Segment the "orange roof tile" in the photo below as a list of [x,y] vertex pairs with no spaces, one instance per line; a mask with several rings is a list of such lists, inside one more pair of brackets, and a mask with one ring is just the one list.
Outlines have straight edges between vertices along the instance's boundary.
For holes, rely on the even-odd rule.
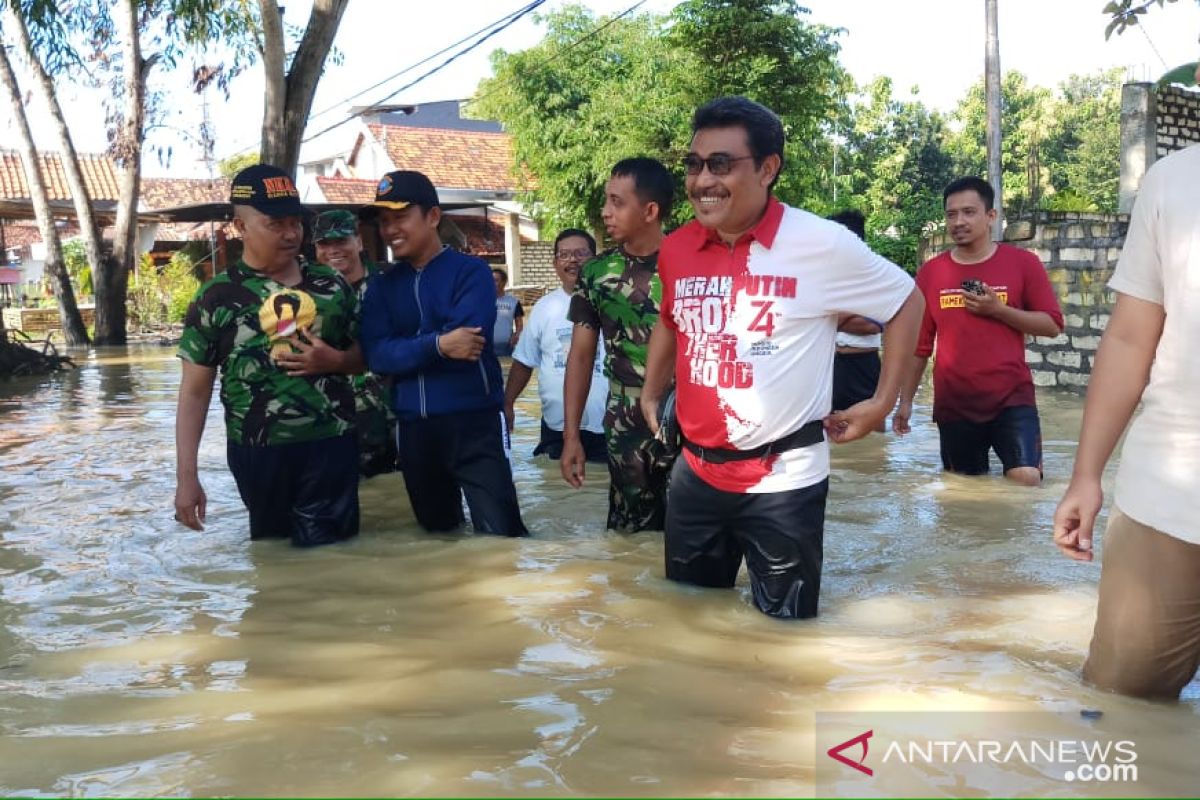
[[8,248],[22,248],[41,241],[40,233],[36,223],[21,221],[0,221],[0,229],[2,229],[4,245]]
[[190,205],[228,202],[230,181],[224,177],[212,179],[142,178],[140,204],[143,209],[154,210]]
[[[93,201],[117,201],[119,194],[116,165],[110,156],[98,154],[80,154],[79,159],[84,181]],[[0,199],[29,199],[29,191],[26,184],[24,170],[19,153],[9,150],[0,150]],[[70,200],[71,195],[67,185],[65,173],[58,153],[47,152],[39,154],[42,173],[50,200]]]
[[513,158],[510,135],[503,133],[462,131],[375,124],[368,127],[373,137],[385,146],[390,159],[398,169],[418,170],[426,174],[437,187],[500,191],[515,189],[516,182],[512,174]]
[[357,179],[326,177],[317,177],[316,181],[327,203],[350,204],[367,204],[374,200],[377,181],[368,179]]

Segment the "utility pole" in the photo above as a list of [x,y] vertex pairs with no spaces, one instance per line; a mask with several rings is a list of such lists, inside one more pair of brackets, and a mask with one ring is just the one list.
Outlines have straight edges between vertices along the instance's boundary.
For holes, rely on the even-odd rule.
[[1003,205],[1001,143],[1001,74],[999,58],[997,8],[998,0],[985,0],[986,20],[985,91],[987,114],[987,164],[988,178],[996,192],[995,207],[997,212],[992,233],[994,242],[1003,238]]

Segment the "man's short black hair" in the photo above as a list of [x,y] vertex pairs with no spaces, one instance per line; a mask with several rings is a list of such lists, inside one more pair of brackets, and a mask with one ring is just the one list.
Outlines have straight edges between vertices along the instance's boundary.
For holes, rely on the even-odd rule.
[[502,285],[507,285],[508,279],[508,275],[506,271],[498,267],[494,267],[491,271],[495,275],[501,278]]
[[782,121],[773,111],[761,104],[741,96],[728,96],[715,99],[697,109],[692,118],[692,136],[704,129],[740,127],[745,130],[748,144],[756,166],[760,167],[766,157],[773,154],[779,156],[781,162],[780,173],[784,157],[785,137]]
[[854,233],[861,239],[865,239],[865,218],[862,212],[855,209],[846,209],[833,214],[828,217],[830,221],[836,222],[842,225]]
[[589,233],[581,229],[575,228],[568,228],[561,230],[554,241],[554,250],[557,255],[558,246],[565,238],[579,237],[583,238],[587,241],[589,248],[593,254],[596,253],[596,243],[594,237]]
[[966,176],[958,179],[950,183],[943,192],[943,208],[951,195],[966,191],[975,191],[984,202],[985,210],[990,210],[994,208],[995,190],[989,182],[977,176]]
[[634,157],[621,160],[614,165],[611,171],[611,177],[631,177],[634,182],[635,193],[643,203],[655,202],[658,206],[658,220],[664,224],[670,217],[674,199],[674,182],[668,169],[658,160],[647,157]]

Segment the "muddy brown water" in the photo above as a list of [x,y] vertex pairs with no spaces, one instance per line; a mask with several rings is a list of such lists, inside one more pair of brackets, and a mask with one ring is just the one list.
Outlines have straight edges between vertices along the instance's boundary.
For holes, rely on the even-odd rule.
[[[529,457],[537,436],[537,393],[529,389],[519,406],[514,469],[531,539],[424,535],[414,525],[399,475],[380,476],[362,485],[363,531],[354,543],[310,551],[247,540],[243,511],[225,467],[220,406],[214,401],[200,455],[211,525],[203,534],[181,529],[172,519],[174,406],[179,366],[168,348],[85,355],[78,372],[0,384],[0,793],[11,795],[671,795],[812,796],[816,711],[1008,710],[1064,712],[1096,707],[1140,747],[1143,791],[1188,795],[1196,791],[1200,694],[1194,682],[1180,705],[1166,706],[1119,698],[1080,686],[1077,673],[1090,637],[1099,567],[1063,560],[1049,542],[1049,519],[1070,468],[1082,402],[1077,397],[1041,393],[1048,484],[1032,491],[999,480],[944,477],[923,392],[912,436],[878,436],[834,450],[821,613],[817,620],[790,624],[765,618],[750,607],[744,574],[734,591],[704,591],[673,585],[662,578],[660,534],[616,535],[602,530],[606,497],[602,469],[578,492],[562,484],[555,463]],[[1083,794],[1121,794],[1119,788],[1092,784]]]

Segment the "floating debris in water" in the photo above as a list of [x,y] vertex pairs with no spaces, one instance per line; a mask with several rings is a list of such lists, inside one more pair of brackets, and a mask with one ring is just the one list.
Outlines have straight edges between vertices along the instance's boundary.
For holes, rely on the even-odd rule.
[[1079,712],[1081,716],[1087,719],[1098,719],[1102,717],[1104,712],[1102,710],[1094,709],[1083,709]]

